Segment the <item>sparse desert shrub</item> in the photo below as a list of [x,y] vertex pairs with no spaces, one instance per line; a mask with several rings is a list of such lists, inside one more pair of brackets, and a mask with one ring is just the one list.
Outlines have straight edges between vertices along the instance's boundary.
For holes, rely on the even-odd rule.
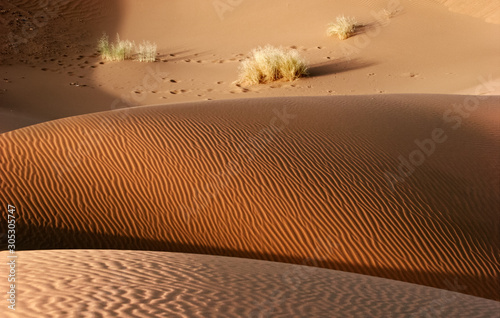
[[115,61],[120,61],[124,60],[131,59],[136,55],[136,59],[140,61],[151,62],[155,61],[157,47],[155,43],[152,43],[148,41],[144,41],[137,47],[134,42],[127,40],[120,40],[118,33],[114,43],[110,43],[108,36],[104,33],[98,42],[98,49],[101,54],[101,56],[104,60]]
[[335,23],[329,23],[327,31],[328,36],[336,35],[342,40],[346,39],[354,34],[356,27],[359,26],[355,18],[342,15],[337,17]]
[[137,51],[137,60],[143,62],[154,62],[156,58],[156,55],[157,47],[156,43],[152,43],[148,41],[144,41],[138,46]]
[[111,48],[108,37],[104,32],[102,36],[98,41],[98,49],[101,54],[101,57],[106,60],[110,60],[111,58]]
[[134,47],[134,43],[130,41],[126,40],[120,40],[118,33],[117,35],[115,43],[109,43],[109,37],[104,33],[98,42],[98,50],[100,51],[102,59],[113,61],[118,61],[132,58]]
[[242,62],[240,69],[239,83],[244,83],[253,84],[266,83],[278,80],[292,81],[302,76],[307,75],[307,65],[296,50],[286,50],[268,45],[263,48],[260,47],[252,51],[250,58]]
[[116,60],[123,60],[130,59],[132,58],[135,45],[134,42],[132,42],[128,40],[120,40],[118,33],[117,35],[115,44],[111,44],[112,53]]

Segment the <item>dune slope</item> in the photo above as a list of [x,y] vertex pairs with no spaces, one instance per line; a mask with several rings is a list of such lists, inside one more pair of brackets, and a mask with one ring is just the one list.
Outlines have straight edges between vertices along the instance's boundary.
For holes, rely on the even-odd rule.
[[[490,94],[500,94],[500,71],[493,66],[500,65],[500,25],[452,12],[446,8],[488,19],[495,19],[500,11],[499,1],[436,0],[446,5],[430,0],[409,1],[363,0],[292,0],[271,2],[266,0],[239,1],[219,0],[150,0],[146,3],[134,0],[107,1],[85,0],[42,2],[23,0],[13,0],[0,5],[0,133],[50,120],[133,105],[172,104],[180,102],[244,98],[381,94],[479,94],[473,90],[484,80],[492,82]],[[255,47],[268,45],[297,49],[311,67],[309,77],[293,83],[284,82],[244,87],[235,85],[240,64]],[[108,62],[102,60],[96,49],[97,41],[104,31],[114,40],[115,34],[138,43],[146,40],[158,43],[158,54],[156,63],[142,63],[135,61]],[[343,14],[355,17],[363,25],[354,36],[344,41],[326,35],[327,25]]]
[[23,272],[22,283],[17,291],[16,313],[0,308],[3,317],[216,317],[429,317],[497,317],[500,309],[500,303],[466,295],[405,283],[361,275],[304,266],[213,256],[158,252],[94,250],[67,250],[63,251],[32,251],[19,253],[20,268]]
[[[139,249],[204,253],[307,264],[411,282],[498,300],[498,250],[499,162],[498,97],[475,98],[462,96],[418,95],[296,98],[227,101],[144,107],[67,118],[25,128],[0,135],[0,168],[2,203],[15,205],[18,215],[18,249],[83,248]],[[0,224],[5,233],[6,221]]]

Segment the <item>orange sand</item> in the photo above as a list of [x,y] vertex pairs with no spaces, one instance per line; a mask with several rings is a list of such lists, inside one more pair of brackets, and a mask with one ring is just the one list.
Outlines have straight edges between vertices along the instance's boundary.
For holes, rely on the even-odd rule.
[[[446,289],[455,278],[468,287],[460,292],[498,300],[498,269],[498,148],[499,142],[497,96],[481,100],[478,108],[455,129],[456,122],[446,123],[442,117],[453,105],[463,103],[464,96],[401,95],[396,96],[320,97],[228,101],[145,107],[73,117],[29,127],[0,135],[3,162],[0,170],[5,198],[20,209],[22,216],[18,221],[19,249],[74,248],[108,248],[157,250],[205,253],[299,263],[309,258],[318,266],[401,280]],[[402,160],[421,160],[411,154],[419,149],[415,141],[422,143],[441,128],[446,141],[434,145],[434,152],[398,182],[393,182]]]

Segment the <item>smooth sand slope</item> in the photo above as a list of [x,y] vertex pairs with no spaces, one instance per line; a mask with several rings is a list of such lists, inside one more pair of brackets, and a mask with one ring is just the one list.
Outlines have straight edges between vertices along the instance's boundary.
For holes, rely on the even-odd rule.
[[[3,202],[15,205],[19,212],[17,227],[18,249],[87,248],[139,249],[204,253],[306,264],[411,282],[498,300],[499,204],[499,97],[476,98],[461,96],[427,95],[378,96],[256,99],[145,107],[80,116],[44,123],[0,135],[0,174]],[[425,144],[425,155],[415,141]],[[400,162],[413,162],[411,167],[402,167]],[[437,139],[431,146],[429,138]]]
[[440,2],[447,6],[451,11],[468,15],[479,18],[483,18],[487,22],[491,23],[500,24],[500,0],[477,0],[473,1],[463,0],[435,0],[436,2]]
[[[498,1],[471,1],[449,0],[442,4],[437,1],[335,0],[238,1],[218,0],[150,0],[146,2],[133,0],[110,1],[82,0],[50,2],[42,8],[43,1],[13,0],[0,3],[0,133],[36,123],[69,116],[126,107],[132,105],[164,104],[192,101],[280,96],[303,96],[418,93],[445,94],[500,94],[500,72],[496,66],[500,64],[500,24],[486,23],[500,12]],[[238,77],[238,67],[252,49],[269,44],[297,49],[311,66],[310,77],[296,82],[254,86],[237,86],[233,83]],[[139,43],[145,39],[158,43],[158,58],[156,63],[124,62],[103,62],[96,50],[97,41],[104,31],[113,39],[117,31],[121,37]],[[352,16],[365,25],[355,36],[344,41],[326,36],[326,25],[342,14]],[[475,93],[475,89],[483,80],[494,83],[491,90]],[[384,9],[394,13],[391,19],[385,18]]]
[[93,250],[33,251],[19,253],[19,260],[23,275],[18,289],[16,314],[0,308],[3,317],[38,317],[221,317],[437,317],[499,317],[500,303],[484,299],[422,286],[344,272],[287,264],[213,256],[160,252]]

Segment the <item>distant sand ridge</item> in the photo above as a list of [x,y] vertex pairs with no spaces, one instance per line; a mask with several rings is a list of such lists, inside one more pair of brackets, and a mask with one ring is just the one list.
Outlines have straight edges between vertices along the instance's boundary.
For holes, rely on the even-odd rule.
[[[19,249],[86,248],[138,249],[204,253],[307,264],[406,281],[498,300],[498,208],[499,204],[498,169],[500,134],[498,130],[499,97],[488,97],[473,111],[460,115],[454,105],[463,105],[465,96],[425,95],[287,98],[211,102],[147,107],[78,116],[35,125],[0,135],[0,174],[4,198],[19,210],[17,230]],[[430,139],[435,128],[441,128],[447,138],[417,165],[401,167],[402,161],[415,162],[419,148],[415,142]],[[398,167],[407,171],[393,187],[387,180],[387,172],[398,176]]]

